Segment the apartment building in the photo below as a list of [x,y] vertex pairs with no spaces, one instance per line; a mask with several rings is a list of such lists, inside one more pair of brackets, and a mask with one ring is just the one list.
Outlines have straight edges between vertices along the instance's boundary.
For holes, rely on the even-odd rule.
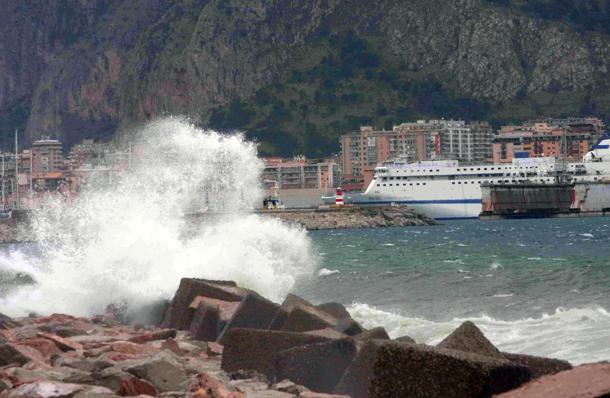
[[492,147],[494,163],[510,163],[514,157],[564,157],[570,161],[579,161],[591,148],[597,142],[604,131],[605,126],[599,118],[584,118],[549,119],[528,121],[520,125],[510,125],[502,127],[495,138]]
[[361,189],[367,185],[372,178],[375,166],[389,159],[400,158],[409,161],[416,161],[449,158],[467,162],[479,162],[490,159],[492,154],[491,145],[493,138],[493,132],[490,125],[485,122],[468,122],[457,120],[443,120],[421,120],[393,126],[393,130],[376,130],[370,126],[362,126],[359,131],[344,134],[341,138],[341,161],[344,184],[354,189]]

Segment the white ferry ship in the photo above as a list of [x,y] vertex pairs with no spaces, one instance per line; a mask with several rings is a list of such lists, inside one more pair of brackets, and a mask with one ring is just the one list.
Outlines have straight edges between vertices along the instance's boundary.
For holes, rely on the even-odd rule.
[[456,160],[424,161],[412,163],[397,161],[387,162],[382,166],[376,167],[374,178],[363,194],[354,196],[347,202],[364,205],[405,204],[424,214],[439,220],[478,218],[482,208],[482,195],[480,185],[486,183],[531,183],[552,184],[557,182],[558,175],[566,175],[575,182],[610,180],[610,138],[601,140],[583,159],[580,163],[562,163],[551,157],[533,158],[517,158],[510,164],[489,164],[461,165]]

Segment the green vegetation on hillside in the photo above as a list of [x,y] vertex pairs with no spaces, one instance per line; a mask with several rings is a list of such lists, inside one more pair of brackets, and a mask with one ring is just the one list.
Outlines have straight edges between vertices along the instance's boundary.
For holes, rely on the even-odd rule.
[[485,0],[488,2],[497,5],[508,7],[512,7],[542,19],[564,21],[569,23],[574,26],[577,30],[584,31],[596,31],[610,34],[610,0]]
[[339,149],[339,137],[347,131],[356,130],[363,124],[389,129],[395,124],[425,118],[457,118],[469,120],[488,120],[496,127],[504,123],[542,116],[563,116],[589,114],[610,117],[610,98],[594,98],[590,95],[560,92],[516,99],[509,104],[484,102],[461,96],[454,92],[431,71],[411,72],[384,51],[384,45],[375,37],[363,37],[348,33],[319,38],[301,54],[278,83],[260,90],[253,96],[244,100],[236,100],[214,111],[209,122],[211,127],[224,130],[244,129],[248,137],[260,141],[260,149],[263,154],[322,156]]

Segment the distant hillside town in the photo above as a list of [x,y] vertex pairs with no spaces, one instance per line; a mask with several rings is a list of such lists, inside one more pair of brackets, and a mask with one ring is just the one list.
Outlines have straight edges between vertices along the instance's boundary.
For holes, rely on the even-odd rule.
[[14,209],[26,209],[31,207],[35,201],[49,192],[58,192],[66,196],[74,195],[82,189],[95,169],[96,175],[112,180],[113,175],[129,167],[131,160],[131,151],[121,151],[111,143],[97,142],[91,139],[85,139],[80,143],[73,145],[68,153],[64,155],[62,142],[48,137],[44,137],[33,142],[31,148],[24,149],[18,153],[0,153],[0,181],[1,209],[5,210]]
[[[605,125],[601,119],[594,117],[534,120],[517,125],[507,125],[494,132],[490,124],[484,121],[444,120],[419,120],[396,125],[390,130],[378,130],[371,126],[361,126],[358,131],[347,132],[340,137],[341,153],[326,158],[313,160],[300,156],[288,159],[277,157],[264,158],[263,183],[269,191],[282,191],[282,199],[295,206],[307,205],[339,186],[347,191],[364,189],[372,179],[376,165],[396,159],[410,162],[427,160],[454,159],[464,163],[510,163],[515,158],[540,157],[563,157],[569,161],[579,161],[598,141],[605,131]],[[3,209],[27,208],[38,198],[49,192],[60,192],[67,196],[75,194],[85,185],[93,170],[109,179],[130,166],[132,159],[132,150],[121,150],[113,144],[86,139],[70,148],[66,155],[59,140],[44,137],[19,153],[0,153],[0,190]]]
[[327,190],[340,186],[347,191],[364,189],[373,177],[375,167],[384,162],[395,159],[404,160],[411,162],[429,160],[454,159],[464,163],[511,163],[513,158],[542,157],[563,157],[569,161],[579,161],[596,143],[606,130],[602,119],[594,117],[547,119],[527,121],[518,125],[507,125],[494,132],[490,124],[484,121],[444,120],[419,120],[396,125],[390,130],[378,130],[371,126],[361,126],[359,130],[345,133],[341,137],[341,154],[318,161],[297,157],[293,159],[265,158],[265,171],[263,177],[268,187],[273,185],[280,189],[312,189]]

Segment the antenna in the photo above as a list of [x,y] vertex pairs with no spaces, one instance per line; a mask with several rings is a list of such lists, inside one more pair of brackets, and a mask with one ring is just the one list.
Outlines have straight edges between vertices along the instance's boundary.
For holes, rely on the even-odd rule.
[[15,190],[16,198],[16,210],[20,209],[19,189],[18,172],[19,174],[18,155],[18,132],[16,128],[15,131],[15,178],[16,192]]

